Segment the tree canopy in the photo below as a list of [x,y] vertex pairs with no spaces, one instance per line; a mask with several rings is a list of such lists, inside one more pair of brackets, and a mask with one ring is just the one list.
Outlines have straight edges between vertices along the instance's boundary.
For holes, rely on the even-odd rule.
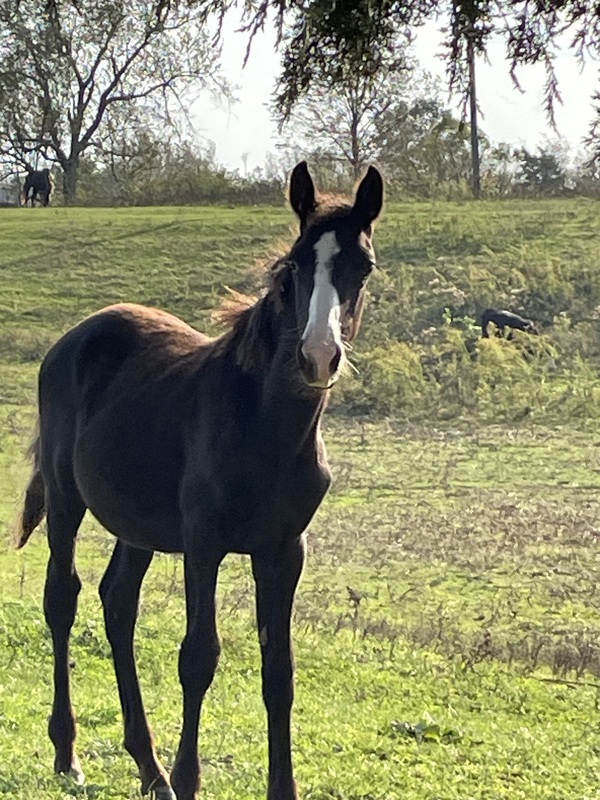
[[63,171],[65,200],[72,202],[75,198],[80,160],[84,151],[113,149],[118,143],[113,131],[118,128],[120,140],[127,139],[127,129],[139,125],[141,115],[160,110],[163,118],[169,116],[171,103],[175,104],[179,113],[190,99],[189,91],[217,81],[219,53],[206,29],[204,11],[200,8],[158,6],[150,0],[4,0],[0,5],[0,158],[30,169],[37,156],[58,164]]
[[[63,172],[66,199],[74,199],[80,158],[88,149],[109,158],[130,151],[131,131],[148,126],[149,112],[171,123],[170,99],[175,100],[176,118],[190,105],[184,89],[218,80],[218,43],[226,13],[237,14],[251,50],[255,35],[268,24],[275,26],[281,65],[273,101],[281,120],[289,118],[299,101],[310,96],[311,87],[334,87],[354,76],[373,88],[384,75],[397,70],[404,55],[402,47],[426,21],[436,20],[445,33],[449,87],[468,95],[468,47],[483,56],[493,35],[504,37],[510,68],[516,82],[518,65],[542,63],[546,68],[545,103],[549,116],[560,97],[554,66],[559,38],[567,34],[572,51],[580,58],[600,53],[600,14],[589,0],[340,0],[3,0],[0,4],[0,161],[3,156],[26,166],[38,155],[59,164]],[[353,98],[354,128],[360,130]],[[355,152],[352,157],[356,165],[364,158]]]
[[407,102],[414,93],[412,80],[415,67],[409,57],[406,42],[397,37],[398,41],[394,49],[389,54],[382,69],[372,75],[364,75],[358,71],[347,71],[339,80],[333,80],[330,74],[321,72],[295,104],[289,115],[279,114],[283,136],[279,148],[290,153],[300,150],[313,161],[322,156],[350,165],[354,181],[360,176],[366,163],[379,158],[386,121],[394,129],[400,125]]
[[[297,99],[305,93],[315,78],[327,70],[334,78],[345,70],[359,71],[364,75],[376,73],[385,61],[399,31],[412,32],[427,21],[435,18],[446,33],[445,45],[448,51],[448,75],[451,88],[463,92],[467,90],[467,41],[472,40],[476,54],[483,55],[492,36],[496,34],[504,38],[512,76],[517,81],[515,70],[519,65],[542,63],[546,70],[545,101],[547,111],[552,119],[554,105],[560,96],[554,68],[558,38],[565,32],[570,36],[570,46],[579,59],[600,52],[600,18],[596,3],[584,0],[262,0],[258,3],[246,0],[244,7],[245,30],[251,35],[261,28],[268,18],[274,20],[278,31],[278,44],[282,52],[282,70],[277,85],[276,102],[281,112],[288,115]],[[221,10],[236,3],[215,1],[214,6]]]

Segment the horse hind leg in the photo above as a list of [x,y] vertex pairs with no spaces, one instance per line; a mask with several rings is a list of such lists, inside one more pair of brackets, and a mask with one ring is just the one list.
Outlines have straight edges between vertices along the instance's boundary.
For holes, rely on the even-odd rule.
[[84,776],[75,750],[76,722],[71,702],[70,689],[69,639],[77,608],[77,598],[82,585],[74,565],[75,542],[77,531],[85,513],[86,507],[73,483],[68,490],[48,485],[46,494],[48,541],[50,550],[44,596],[44,608],[45,618],[51,632],[54,658],[54,699],[48,726],[48,732],[55,749],[55,772],[70,774],[78,784],[84,783]]
[[134,657],[133,638],[138,609],[141,585],[153,557],[153,552],[133,547],[118,541],[100,586],[100,596],[103,604],[106,633],[111,647],[124,721],[124,747],[135,760],[140,772],[142,793],[152,792],[155,800],[176,800],[170,787],[168,775],[158,760],[151,731],[145,714]]

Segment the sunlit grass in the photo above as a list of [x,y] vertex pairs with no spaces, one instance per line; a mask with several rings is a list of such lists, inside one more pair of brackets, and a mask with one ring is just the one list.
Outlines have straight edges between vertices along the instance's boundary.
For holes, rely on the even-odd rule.
[[[336,482],[308,532],[308,563],[297,598],[294,626],[298,674],[294,729],[297,776],[303,800],[466,800],[595,800],[600,782],[600,735],[596,722],[600,688],[600,525],[600,452],[597,426],[589,416],[572,420],[558,408],[554,427],[526,417],[517,425],[484,426],[466,416],[457,421],[350,420],[339,403],[326,418],[325,435]],[[158,304],[211,331],[210,311],[227,285],[249,292],[258,291],[273,242],[289,236],[291,215],[282,209],[8,210],[0,216],[0,527],[6,543],[29,471],[23,455],[33,426],[36,372],[43,351],[69,326],[106,303],[127,300]],[[120,708],[96,590],[114,541],[89,517],[78,544],[78,566],[84,585],[72,647],[74,700],[80,726],[78,745],[88,783],[79,789],[52,774],[52,749],[45,730],[51,702],[51,646],[41,611],[47,551],[42,528],[21,553],[4,548],[0,563],[0,794],[23,800],[134,798],[140,794],[134,764],[123,749]],[[436,273],[468,287],[479,299],[512,289],[506,275],[519,264],[533,287],[556,280],[556,297],[573,292],[574,309],[594,300],[600,274],[595,203],[408,204],[389,207],[377,236],[383,272],[375,280],[359,349],[378,339],[386,274],[394,277],[400,322],[420,316],[432,301],[429,282]],[[256,800],[266,793],[266,740],[252,582],[247,558],[230,555],[223,565],[219,588],[219,624],[224,648],[219,672],[205,703],[201,738],[206,800]],[[182,720],[176,655],[184,628],[182,561],[177,557],[157,555],[146,580],[137,637],[138,658],[147,708],[164,762],[172,765]],[[578,295],[582,274],[592,294]]]

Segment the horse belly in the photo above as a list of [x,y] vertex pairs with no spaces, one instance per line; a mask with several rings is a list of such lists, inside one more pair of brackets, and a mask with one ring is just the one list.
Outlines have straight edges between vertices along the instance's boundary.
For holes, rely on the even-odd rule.
[[149,550],[172,553],[182,552],[183,548],[177,517],[164,514],[154,514],[150,516],[143,516],[130,507],[120,506],[110,502],[106,503],[101,497],[84,498],[89,510],[102,526],[120,540],[136,547]]
[[78,438],[75,453],[75,477],[79,491],[89,510],[109,532],[131,545],[166,552],[178,552],[182,550],[180,517],[178,507],[178,489],[177,471],[169,457],[169,446],[161,448],[159,443],[132,441],[123,436],[119,444],[112,433],[104,435],[91,431]]

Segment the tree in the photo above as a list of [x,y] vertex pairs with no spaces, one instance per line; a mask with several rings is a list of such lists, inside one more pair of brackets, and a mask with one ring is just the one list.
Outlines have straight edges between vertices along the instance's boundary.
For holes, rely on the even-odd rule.
[[518,165],[517,156],[509,143],[501,142],[488,148],[483,161],[483,185],[486,196],[491,197],[505,197],[510,195],[514,190]]
[[549,149],[540,147],[537,154],[530,153],[525,147],[515,151],[515,157],[519,163],[517,178],[524,192],[528,194],[543,195],[561,195],[565,189],[566,173],[564,164],[559,154],[551,151]]
[[384,116],[378,120],[378,132],[379,161],[385,173],[392,193],[407,196],[433,197],[447,191],[463,194],[468,184],[470,172],[469,129],[450,113],[433,91],[428,90],[426,81],[421,81],[422,94],[409,100],[391,116]]
[[[453,0],[450,4],[445,0],[261,0],[245,3],[245,27],[250,37],[263,27],[268,18],[272,18],[278,33],[278,45],[282,50],[282,71],[278,82],[276,101],[281,113],[289,114],[296,101],[307,92],[313,81],[325,70],[331,73],[352,70],[363,75],[377,74],[398,31],[414,30],[428,20],[436,19],[447,32],[448,71],[451,88],[461,91],[468,98],[468,71],[467,44],[470,40],[476,54],[485,55],[487,43],[493,34],[505,37],[511,72],[516,81],[515,68],[524,64],[543,63],[546,68],[545,103],[549,116],[553,119],[553,107],[559,96],[554,66],[557,38],[568,32],[571,50],[579,57],[600,52],[600,18],[596,3],[588,0]],[[223,13],[235,4],[234,0],[215,3]]]
[[600,161],[596,158],[590,157],[590,151],[576,154],[576,157],[571,176],[573,187],[573,194],[596,198],[600,197]]
[[106,153],[101,160],[83,159],[80,168],[82,181],[77,203],[90,206],[141,205],[224,204],[279,203],[283,197],[287,174],[282,179],[257,170],[244,177],[235,171],[230,171],[216,161],[216,148],[213,143],[201,144],[195,139],[189,141],[173,138],[165,140],[155,129],[141,127],[127,140],[127,149],[118,154],[114,152]]
[[288,166],[296,160],[309,158],[320,178],[334,189],[348,189],[348,184],[357,178],[368,161],[376,161],[384,170],[389,190],[395,195],[429,197],[450,193],[464,196],[470,178],[469,127],[454,117],[439,98],[433,78],[426,73],[414,72],[414,65],[403,58],[402,63],[397,59],[395,69],[373,76],[364,76],[348,73],[335,84],[330,84],[327,76],[312,84],[305,96],[299,98],[283,126],[284,135],[278,147],[283,153]]
[[374,75],[363,75],[352,71],[344,73],[335,80],[327,73],[321,74],[304,96],[300,98],[289,115],[280,117],[283,135],[279,148],[293,153],[295,158],[310,155],[312,161],[324,160],[340,164],[344,173],[349,165],[353,180],[357,180],[367,162],[378,160],[380,146],[382,120],[387,120],[392,129],[397,126],[406,106],[405,99],[410,93],[410,78],[414,67],[406,58],[406,45],[399,43],[382,70]]
[[105,148],[103,124],[111,115],[127,128],[128,122],[151,107],[156,114],[159,105],[164,119],[171,119],[173,105],[180,112],[198,88],[211,87],[219,91],[227,91],[219,77],[218,54],[206,31],[207,12],[203,5],[194,7],[176,6],[149,0],[1,0],[0,9],[0,159],[28,167],[38,156],[59,164],[63,174],[63,190],[66,203],[75,202],[79,168],[83,153]]

